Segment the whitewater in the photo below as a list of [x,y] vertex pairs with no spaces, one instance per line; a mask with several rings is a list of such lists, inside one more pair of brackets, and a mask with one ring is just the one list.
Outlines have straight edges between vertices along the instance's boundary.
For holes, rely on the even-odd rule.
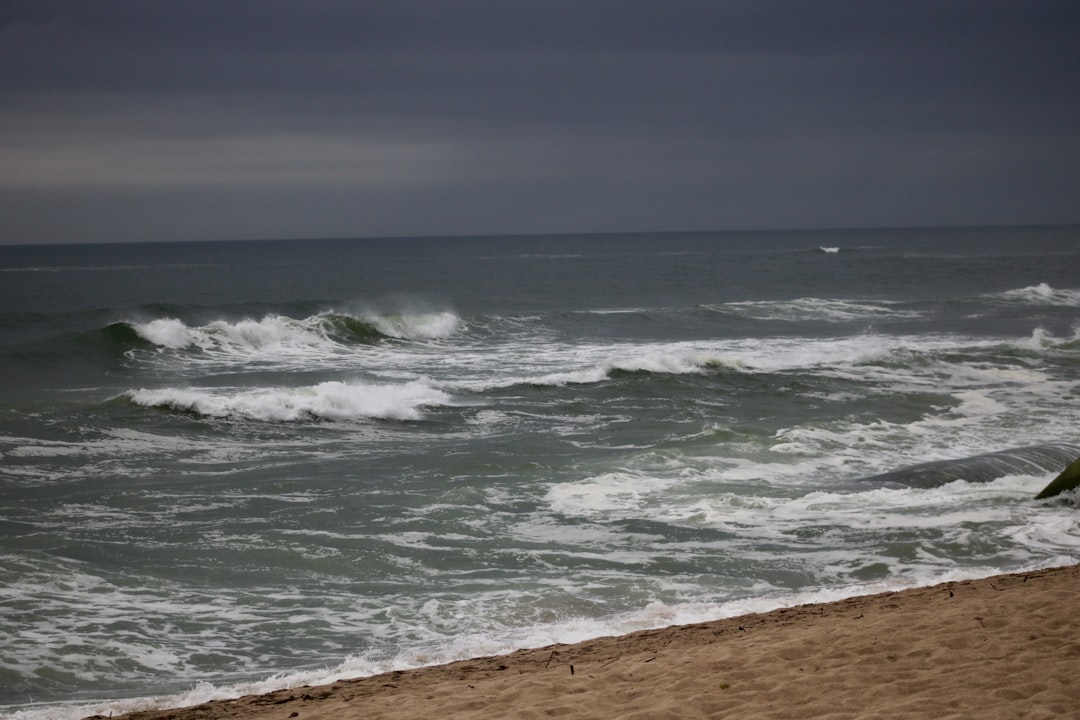
[[[1080,228],[1042,227],[381,239],[0,248],[0,635],[9,639],[0,658],[0,716],[20,719],[67,718],[176,705],[859,594],[1077,562],[1080,539],[1075,495],[1033,500],[1070,453],[1080,454],[1080,285]],[[916,484],[913,467],[936,462],[969,473]],[[982,456],[1012,449],[1028,452],[1029,462],[1011,464]]]

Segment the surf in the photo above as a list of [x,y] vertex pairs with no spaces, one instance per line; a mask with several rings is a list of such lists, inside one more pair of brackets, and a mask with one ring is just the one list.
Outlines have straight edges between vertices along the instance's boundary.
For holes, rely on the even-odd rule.
[[449,394],[418,381],[397,385],[329,381],[314,385],[291,388],[264,388],[238,391],[182,388],[139,389],[126,392],[120,397],[137,406],[187,414],[204,418],[286,423],[299,423],[309,421],[328,421],[384,420],[415,421],[422,419],[424,409],[449,404],[454,400]]
[[1080,290],[1072,289],[1057,289],[1046,283],[1006,291],[989,297],[1011,302],[1032,305],[1040,305],[1074,307],[1080,307]]

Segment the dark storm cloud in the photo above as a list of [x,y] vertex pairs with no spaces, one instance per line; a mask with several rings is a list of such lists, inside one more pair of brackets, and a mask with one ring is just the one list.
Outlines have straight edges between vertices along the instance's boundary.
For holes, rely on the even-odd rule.
[[6,2],[0,19],[0,241],[571,231],[575,230],[1041,222],[1076,222],[1080,150],[1080,13],[1072,2],[638,2],[634,1],[522,2],[50,2]]

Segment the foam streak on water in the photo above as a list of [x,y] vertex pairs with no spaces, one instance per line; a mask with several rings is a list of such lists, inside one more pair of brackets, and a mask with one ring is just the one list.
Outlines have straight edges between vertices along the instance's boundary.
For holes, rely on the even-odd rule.
[[[1074,277],[1080,236],[1071,228],[469,239],[107,247],[4,254],[0,350],[0,636],[10,639],[0,659],[0,715],[37,720],[174,705],[863,593],[1069,563],[1080,557],[1075,495],[1038,503],[1031,498],[1058,472],[1052,461],[1080,444],[1080,291]],[[902,468],[1047,443],[1058,449],[1017,466],[982,464],[979,476],[907,487]]]

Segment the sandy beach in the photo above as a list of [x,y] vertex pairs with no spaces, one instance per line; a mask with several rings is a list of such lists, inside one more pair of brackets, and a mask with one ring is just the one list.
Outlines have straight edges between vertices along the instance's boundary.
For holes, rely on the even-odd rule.
[[1080,565],[801,606],[695,625],[680,626],[449,664],[176,709],[124,715],[127,720],[202,720],[211,718],[367,720],[377,718],[828,718],[1020,718],[1075,717],[1080,706],[1080,618],[1077,613]]

